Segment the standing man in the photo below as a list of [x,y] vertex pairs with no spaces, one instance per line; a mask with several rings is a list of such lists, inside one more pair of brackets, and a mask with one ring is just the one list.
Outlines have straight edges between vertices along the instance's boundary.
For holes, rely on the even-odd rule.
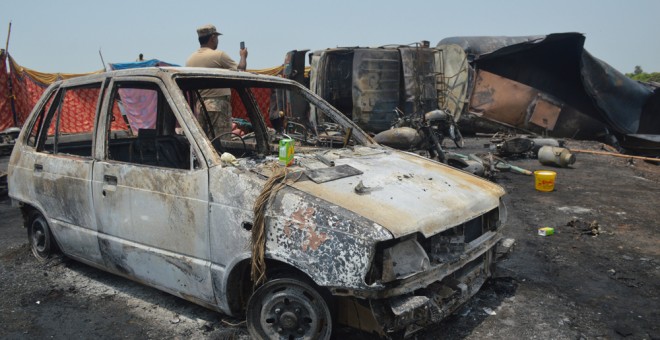
[[[240,60],[238,64],[225,52],[217,49],[218,45],[218,37],[222,34],[217,31],[215,26],[210,24],[199,27],[197,31],[200,48],[189,56],[186,62],[186,66],[193,67],[219,68],[233,70],[240,70],[244,71],[246,69],[248,52],[246,48],[240,49]],[[231,95],[231,90],[227,88],[218,88],[200,91],[208,116],[204,115],[198,102],[197,106],[198,120],[206,133],[211,137],[216,137],[232,131],[232,115],[230,99]],[[214,133],[210,133],[212,127]]]

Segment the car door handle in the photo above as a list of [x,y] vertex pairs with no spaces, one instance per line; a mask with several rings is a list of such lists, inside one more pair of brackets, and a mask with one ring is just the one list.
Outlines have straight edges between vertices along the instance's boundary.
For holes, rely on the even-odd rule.
[[41,164],[35,163],[34,166],[34,170],[37,171],[43,171],[43,165]]
[[113,192],[116,191],[117,181],[117,176],[105,175],[103,177],[104,184],[103,185],[102,192],[102,196],[107,196],[109,192]]
[[104,181],[106,184],[113,185],[117,186],[117,177],[115,176],[108,175],[104,175]]

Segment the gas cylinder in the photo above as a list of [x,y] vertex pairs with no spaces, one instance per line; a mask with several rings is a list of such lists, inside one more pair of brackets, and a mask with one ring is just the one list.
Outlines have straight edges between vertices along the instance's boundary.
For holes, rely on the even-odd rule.
[[539,149],[538,154],[538,158],[539,162],[545,165],[553,165],[561,167],[567,167],[574,163],[576,159],[575,157],[568,149],[559,147],[548,146],[544,146]]

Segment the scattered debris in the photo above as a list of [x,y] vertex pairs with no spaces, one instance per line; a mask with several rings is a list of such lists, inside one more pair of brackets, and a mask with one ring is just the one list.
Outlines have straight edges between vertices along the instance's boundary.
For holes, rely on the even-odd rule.
[[516,240],[512,238],[508,238],[501,240],[498,244],[496,253],[496,257],[498,260],[506,255],[512,251]]
[[656,165],[660,164],[660,158],[636,156],[624,154],[612,152],[601,151],[591,150],[575,149],[571,149],[571,152],[576,153],[581,153],[599,155],[611,156],[615,157],[626,158],[630,161],[637,159],[638,160],[642,160],[652,164]]
[[633,334],[633,333],[632,329],[628,326],[619,324],[614,327],[615,332],[624,337],[627,337]]
[[496,315],[496,312],[491,309],[487,307],[484,307],[483,309],[486,314],[489,315],[493,316]]
[[2,197],[6,196],[8,192],[7,177],[7,173],[3,172],[0,171],[0,197]]
[[10,154],[13,148],[15,141],[18,136],[20,132],[20,128],[16,127],[10,127],[0,132],[0,156]]
[[239,164],[236,158],[233,154],[227,152],[223,152],[225,153],[222,153],[221,158],[220,158],[223,164],[223,165],[227,166],[230,165],[234,166],[238,166]]
[[589,223],[579,220],[571,220],[565,225],[574,228],[582,235],[589,235],[595,237],[603,232],[600,227],[597,221],[593,221]]
[[538,235],[543,236],[549,236],[554,234],[554,228],[548,227],[543,227],[538,229]]
[[575,214],[581,214],[590,213],[594,210],[591,209],[578,206],[563,206],[561,207],[557,207],[556,209],[563,212],[569,212]]
[[358,194],[364,194],[368,192],[369,190],[369,188],[365,186],[364,185],[361,179],[358,184],[354,187],[354,191]]
[[498,155],[503,156],[521,154],[531,152],[534,146],[534,142],[532,139],[520,137],[517,137],[506,140],[497,146]]
[[566,168],[575,163],[576,157],[567,149],[558,147],[548,146],[544,146],[539,149],[538,154],[538,159],[541,164],[557,166]]

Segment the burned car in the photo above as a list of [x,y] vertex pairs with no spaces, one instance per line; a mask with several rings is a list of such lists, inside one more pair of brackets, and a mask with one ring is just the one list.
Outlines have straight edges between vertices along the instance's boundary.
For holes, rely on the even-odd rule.
[[[249,331],[254,338],[328,339],[335,324],[345,324],[385,336],[410,332],[440,320],[473,295],[490,275],[505,213],[502,188],[472,175],[422,157],[378,145],[365,132],[321,98],[291,80],[239,72],[198,68],[145,68],[102,73],[53,83],[44,93],[18,137],[10,159],[8,171],[9,193],[13,203],[21,207],[34,256],[45,261],[57,250],[71,258],[151,286],[228,315],[246,316]],[[264,89],[288,91],[307,101],[307,118],[295,140],[293,162],[289,167],[280,166],[278,141],[290,139],[269,129],[253,94]],[[207,134],[198,123],[208,115],[201,99],[204,89],[231,88],[233,101],[241,102],[252,130],[246,134]],[[265,275],[255,277],[253,264],[261,258],[259,268]]]

